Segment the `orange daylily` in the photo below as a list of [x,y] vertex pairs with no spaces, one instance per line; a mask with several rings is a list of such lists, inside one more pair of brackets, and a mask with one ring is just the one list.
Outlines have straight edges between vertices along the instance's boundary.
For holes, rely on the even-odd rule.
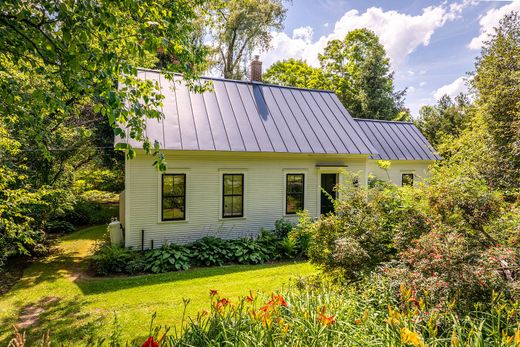
[[318,321],[319,321],[324,325],[328,326],[336,323],[335,316],[336,315],[326,316],[325,314],[325,310],[326,312],[325,306],[322,306],[322,307],[319,313],[318,314]]
[[220,310],[224,307],[230,304],[230,301],[228,299],[224,298],[223,298],[219,300],[215,303],[215,306],[217,310]]
[[218,291],[213,289],[210,289],[210,296],[212,297],[218,295]]

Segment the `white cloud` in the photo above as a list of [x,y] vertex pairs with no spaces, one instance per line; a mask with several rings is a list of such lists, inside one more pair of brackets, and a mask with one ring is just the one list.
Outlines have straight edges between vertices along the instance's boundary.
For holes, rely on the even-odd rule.
[[438,100],[445,94],[453,98],[459,94],[468,92],[467,81],[467,77],[463,76],[458,78],[451,83],[443,86],[437,89],[433,94],[434,98]]
[[491,9],[481,16],[479,21],[480,27],[480,35],[472,39],[468,46],[471,49],[477,50],[482,48],[483,44],[489,37],[489,35],[493,33],[493,28],[498,26],[500,21],[504,16],[512,11],[520,11],[520,1],[513,1],[513,2],[498,8]]
[[411,86],[407,88],[407,92],[410,93],[414,93],[416,91],[415,87]]
[[322,25],[326,28],[329,27],[329,23],[327,22]]
[[428,83],[426,81],[422,81],[419,83],[419,87],[422,87],[426,85]]
[[[420,46],[428,46],[435,30],[441,27],[447,22],[458,18],[463,8],[472,3],[468,0],[462,2],[449,5],[445,3],[437,6],[430,6],[423,9],[421,14],[415,15],[410,15],[392,10],[386,11],[380,8],[372,7],[361,13],[357,10],[351,10],[345,13],[335,24],[332,32],[312,42],[312,29],[308,27],[295,29],[291,37],[285,33],[273,33],[272,49],[263,54],[262,58],[266,67],[278,60],[292,58],[298,58],[306,60],[311,65],[318,65],[318,53],[322,52],[328,41],[335,39],[343,39],[348,32],[360,28],[367,28],[373,30],[379,37],[381,42],[385,47],[394,69],[403,64],[407,56]],[[302,36],[303,31],[307,34]]]

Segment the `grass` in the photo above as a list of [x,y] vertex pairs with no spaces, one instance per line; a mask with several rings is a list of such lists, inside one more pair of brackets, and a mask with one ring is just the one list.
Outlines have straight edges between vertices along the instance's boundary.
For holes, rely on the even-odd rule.
[[130,277],[104,278],[94,278],[86,276],[82,270],[93,246],[105,231],[106,226],[98,226],[84,229],[64,237],[59,244],[60,252],[28,267],[20,281],[6,294],[0,297],[0,345],[6,345],[12,333],[12,324],[21,324],[26,326],[28,337],[33,341],[49,330],[54,343],[68,345],[83,345],[88,336],[101,337],[108,337],[113,329],[114,316],[121,326],[124,340],[140,341],[147,335],[149,322],[153,313],[157,314],[156,323],[177,326],[181,321],[184,307],[183,299],[190,299],[186,314],[193,317],[199,310],[208,306],[210,289],[217,289],[221,294],[233,299],[246,294],[250,289],[267,292],[275,291],[289,281],[290,277],[314,273],[315,269],[307,263],[282,263],[250,266],[246,265],[237,265],[209,268],[200,268],[182,272]]

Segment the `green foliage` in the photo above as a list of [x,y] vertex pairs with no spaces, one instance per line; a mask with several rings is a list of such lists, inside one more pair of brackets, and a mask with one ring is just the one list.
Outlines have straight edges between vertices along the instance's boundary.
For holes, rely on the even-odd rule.
[[282,218],[275,221],[275,228],[274,232],[276,236],[280,239],[286,238],[291,231],[295,226],[295,223],[294,223],[289,220]]
[[73,221],[76,226],[85,225],[108,224],[112,217],[118,217],[119,215],[118,205],[113,203],[115,198],[114,194],[112,193],[96,191],[87,191],[77,197],[77,198],[72,209],[66,213],[64,219]]
[[216,68],[221,71],[224,78],[242,80],[247,75],[244,63],[249,59],[254,50],[263,51],[269,48],[272,35],[272,31],[282,29],[287,10],[283,6],[282,0],[231,0],[227,1],[218,1],[216,7],[213,11],[213,24],[210,31],[211,38],[215,44],[213,63]]
[[390,63],[384,48],[376,34],[366,28],[350,31],[343,40],[332,40],[328,42],[323,53],[319,55],[320,65],[333,90],[349,112],[355,117],[373,119],[395,119],[402,110],[405,91],[394,92],[393,74],[390,70]]
[[305,61],[291,58],[292,59],[278,61],[271,65],[262,76],[264,82],[284,86],[291,86],[301,88],[320,89],[327,90],[331,89],[325,76],[321,69],[309,66]]
[[272,259],[273,255],[269,249],[265,249],[261,243],[252,238],[243,238],[238,240],[232,241],[230,245],[230,249],[235,262],[242,264],[258,264],[263,263]]
[[145,264],[144,269],[146,271],[150,271],[154,273],[160,273],[172,271],[187,270],[190,266],[190,252],[186,247],[178,245],[172,244],[163,246],[159,249],[157,249],[146,252],[143,259]]
[[451,138],[455,137],[459,137],[467,125],[472,116],[472,108],[467,96],[461,94],[453,100],[446,94],[433,106],[423,106],[419,111],[419,117],[415,123],[421,132],[436,149],[440,143],[445,141],[447,136]]
[[233,253],[230,247],[230,243],[216,237],[210,236],[206,236],[189,245],[190,255],[191,258],[195,264],[205,266],[214,266],[216,265],[221,266],[229,262],[233,259]]
[[[117,246],[103,245],[96,249],[93,255],[89,259],[89,268],[97,275],[103,276],[114,273],[119,274],[126,273],[136,270],[134,265],[136,260],[139,256],[139,254],[129,249]],[[129,268],[129,264],[131,264],[132,268]]]
[[517,315],[518,303],[494,296],[490,309],[484,310],[479,305],[461,316],[450,310],[438,312],[426,302],[417,300],[403,287],[398,301],[389,289],[384,278],[373,276],[364,279],[357,287],[341,288],[334,287],[320,278],[316,281],[304,279],[280,293],[268,295],[254,292],[237,300],[218,295],[212,297],[210,306],[194,318],[183,321],[183,331],[171,334],[159,327],[150,334],[156,342],[165,334],[163,341],[165,346],[189,345],[194,346],[218,345],[299,346],[317,345],[322,346],[445,346],[488,345],[515,346],[520,326]]
[[490,142],[487,147],[495,148],[494,167],[495,173],[492,177],[495,185],[505,190],[520,186],[520,133],[519,129],[520,119],[520,91],[518,87],[520,83],[520,16],[518,12],[513,12],[504,17],[482,49],[481,55],[476,62],[474,77],[472,81],[472,85],[476,92],[476,104],[481,113],[490,135]]

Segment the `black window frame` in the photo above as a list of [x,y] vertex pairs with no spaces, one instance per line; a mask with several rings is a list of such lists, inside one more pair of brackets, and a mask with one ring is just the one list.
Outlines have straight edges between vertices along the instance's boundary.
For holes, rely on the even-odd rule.
[[[289,212],[288,209],[289,184],[289,176],[301,176],[302,178],[302,192],[297,194],[301,196],[301,204],[302,208],[300,211],[304,210],[305,208],[305,174],[303,173],[286,173],[286,182],[285,203],[285,214],[288,215],[293,215],[298,213],[296,212]],[[292,196],[295,193],[291,193]]]
[[[161,221],[182,221],[186,220],[186,199],[187,195],[186,184],[186,173],[166,173],[162,174],[161,181]],[[166,176],[183,176],[183,189],[184,195],[169,195],[165,197],[169,198],[183,198],[183,211],[184,213],[182,218],[164,218],[164,202],[165,196],[164,191],[164,180]],[[175,179],[173,179],[172,186],[172,191],[175,184]]]
[[[244,209],[245,181],[243,173],[223,173],[222,176],[222,210],[221,214],[222,218],[244,218]],[[242,190],[241,194],[225,194],[225,188],[226,176],[240,176],[242,181]],[[225,215],[225,197],[238,197],[239,195],[242,199],[241,200],[241,215]],[[231,209],[232,211],[234,206],[233,205]],[[232,192],[233,192],[233,187],[231,188]]]
[[[415,177],[414,173],[402,173],[401,178],[401,186],[414,186],[414,183]],[[411,180],[409,180],[406,184],[405,181],[405,176],[411,176]]]

